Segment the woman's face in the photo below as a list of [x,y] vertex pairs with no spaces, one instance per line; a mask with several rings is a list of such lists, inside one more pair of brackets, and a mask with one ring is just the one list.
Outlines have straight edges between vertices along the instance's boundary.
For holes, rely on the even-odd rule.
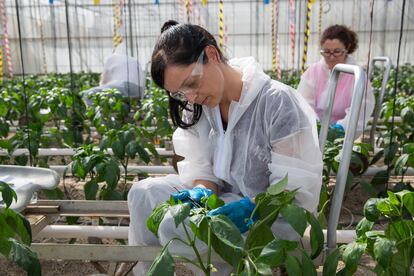
[[324,41],[324,42],[321,46],[321,53],[325,60],[330,70],[333,69],[334,66],[339,63],[345,63],[347,55],[347,50],[344,44],[338,39],[328,39]]
[[[208,62],[205,64],[202,63],[203,58],[199,58],[198,61],[187,66],[175,65],[167,66],[165,73],[165,77],[164,88],[169,91],[173,98],[180,98],[196,104],[205,105],[209,107],[213,107],[220,103],[223,95],[224,82],[224,78],[219,66],[220,60],[216,55],[217,53],[214,47],[206,47],[203,54],[208,56]],[[181,96],[176,97],[177,93]]]

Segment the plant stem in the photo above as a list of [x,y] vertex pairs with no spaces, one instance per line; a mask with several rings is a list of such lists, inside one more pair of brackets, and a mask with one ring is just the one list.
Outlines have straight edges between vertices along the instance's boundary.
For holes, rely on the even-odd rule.
[[207,270],[208,275],[210,275],[211,267],[211,252],[212,254],[211,247],[212,247],[211,240],[211,229],[212,228],[208,227],[208,235],[207,239],[208,237],[207,244],[208,248],[207,257],[207,262],[208,272]]
[[262,249],[266,246],[256,246],[258,247],[254,247],[247,250],[247,252],[250,252],[256,250]]
[[256,272],[258,271],[258,269],[256,265],[252,259],[251,259],[249,255],[247,255],[247,257],[251,264],[253,265]]
[[127,171],[128,161],[128,157],[126,157],[126,159],[124,169],[124,173],[125,173],[124,177],[125,177],[123,193],[125,193],[127,186]]
[[208,272],[204,265],[199,252],[195,245],[195,243],[190,241],[192,240],[189,234],[186,226],[184,222],[182,222],[182,224],[184,228],[185,233],[187,237],[188,241],[192,242],[191,243],[191,247],[192,247],[197,257],[199,263],[202,270],[209,275],[209,270]]

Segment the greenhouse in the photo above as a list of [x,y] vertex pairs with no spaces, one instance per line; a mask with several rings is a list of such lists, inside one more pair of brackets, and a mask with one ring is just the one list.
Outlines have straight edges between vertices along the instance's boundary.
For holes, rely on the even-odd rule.
[[0,275],[323,275],[414,275],[414,54],[414,1],[399,0],[118,0],[0,0]]

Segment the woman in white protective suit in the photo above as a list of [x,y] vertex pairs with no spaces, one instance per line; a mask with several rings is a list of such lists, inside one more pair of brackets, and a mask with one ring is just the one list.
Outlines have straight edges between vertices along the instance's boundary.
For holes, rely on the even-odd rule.
[[[311,108],[295,90],[279,82],[270,79],[252,57],[226,60],[212,35],[200,26],[185,24],[179,24],[174,21],[168,21],[163,25],[162,32],[155,46],[152,56],[151,74],[156,84],[166,89],[170,99],[170,113],[173,121],[178,127],[173,136],[174,149],[184,160],[178,163],[178,175],[170,175],[158,178],[148,178],[133,185],[128,196],[128,204],[130,212],[129,245],[163,245],[175,237],[186,237],[181,228],[176,228],[171,216],[168,212],[159,228],[159,241],[146,227],[146,221],[152,210],[160,203],[169,199],[172,194],[175,199],[183,199],[189,196],[197,202],[204,195],[216,193],[226,202],[225,209],[213,210],[211,214],[225,214],[235,223],[242,232],[248,230],[244,219],[250,215],[254,207],[254,198],[257,194],[266,190],[268,186],[279,181],[287,174],[289,179],[287,190],[299,188],[296,198],[296,203],[312,212],[316,211],[320,193],[322,169],[322,159],[318,145],[315,115]],[[286,239],[298,239],[298,235],[287,223],[279,219],[273,226],[273,230],[278,237]],[[177,242],[169,247],[172,254],[193,258],[192,252]],[[138,275],[145,275],[150,263],[139,263],[133,271]],[[228,275],[232,269],[227,265],[217,266],[219,275]],[[202,253],[206,247],[200,242],[197,246]]]

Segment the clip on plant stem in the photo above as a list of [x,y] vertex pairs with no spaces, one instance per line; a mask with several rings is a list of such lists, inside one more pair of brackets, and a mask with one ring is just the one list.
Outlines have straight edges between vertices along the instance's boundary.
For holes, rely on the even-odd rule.
[[[196,207],[201,208],[202,208],[202,206],[189,196],[187,196],[188,200],[196,206]],[[182,192],[175,187],[173,187],[177,192],[181,193]]]

